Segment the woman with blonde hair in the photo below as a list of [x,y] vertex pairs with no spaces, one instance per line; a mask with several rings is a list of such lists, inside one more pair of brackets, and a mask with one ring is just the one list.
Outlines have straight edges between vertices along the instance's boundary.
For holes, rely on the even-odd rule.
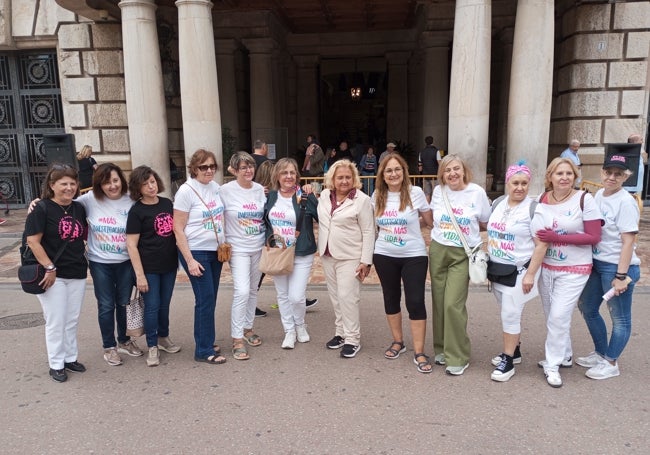
[[79,169],[80,188],[85,189],[92,186],[92,179],[94,171],[97,169],[98,165],[96,161],[92,156],[92,147],[89,145],[84,145],[81,150],[77,153],[76,157],[78,161]]
[[426,247],[420,228],[420,216],[425,226],[432,227],[432,213],[422,189],[410,183],[407,163],[400,155],[394,154],[380,164],[377,175],[376,188],[371,198],[374,209],[375,222],[379,233],[375,244],[373,260],[382,286],[385,312],[393,340],[383,356],[390,360],[397,359],[406,349],[403,336],[401,306],[401,288],[403,283],[406,307],[408,311],[414,348],[414,361],[420,373],[432,373],[432,367],[424,349],[427,313],[425,305],[425,284],[428,262]]
[[326,345],[331,349],[342,348],[341,357],[348,358],[355,357],[361,347],[360,340],[360,322],[359,318],[360,284],[368,276],[371,267],[374,244],[374,220],[370,198],[360,190],[361,185],[356,166],[350,160],[342,159],[333,163],[325,176],[325,189],[321,194],[318,206],[319,229],[318,248],[327,282],[328,293],[334,308],[336,318],[335,323],[336,328],[335,335]]
[[542,270],[539,285],[539,291],[546,319],[547,333],[545,348],[545,359],[537,363],[544,371],[547,382],[551,387],[557,388],[563,385],[558,368],[572,366],[572,349],[570,335],[572,314],[592,270],[592,246],[600,242],[602,216],[598,207],[591,195],[574,189],[580,172],[571,159],[558,157],[551,161],[547,168],[545,176],[545,191],[539,198],[540,203],[544,206],[543,217],[545,229],[537,230],[536,235],[541,241],[549,244],[542,265]]
[[466,304],[468,295],[469,273],[469,261],[461,240],[452,221],[454,216],[470,248],[474,248],[481,243],[480,230],[485,230],[490,213],[490,204],[484,189],[471,181],[472,174],[465,161],[457,155],[451,154],[444,157],[440,164],[438,176],[439,185],[434,188],[430,205],[433,211],[433,226],[429,251],[429,264],[433,305],[433,327],[435,358],[435,364],[446,365],[446,373],[452,375],[462,375],[469,365],[471,347],[467,329],[468,318]]

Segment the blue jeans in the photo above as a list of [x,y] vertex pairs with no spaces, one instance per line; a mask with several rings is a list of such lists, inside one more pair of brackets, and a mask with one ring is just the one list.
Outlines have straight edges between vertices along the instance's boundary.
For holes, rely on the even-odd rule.
[[95,295],[98,307],[98,320],[104,349],[116,347],[115,326],[117,324],[117,341],[122,344],[131,339],[126,334],[126,305],[128,304],[134,283],[132,264],[129,260],[123,262],[106,264],[97,262],[89,261],[89,267],[93,282]]
[[640,269],[638,265],[630,265],[627,274],[632,280],[625,292],[610,299],[607,303],[612,321],[612,330],[611,337],[608,344],[606,324],[599,311],[602,300],[602,295],[610,289],[617,270],[617,264],[609,263],[594,259],[592,271],[580,299],[578,306],[584,318],[594,343],[595,351],[602,356],[611,361],[617,360],[623,351],[631,335],[631,309],[634,286],[640,277]]
[[213,346],[215,339],[215,316],[216,302],[222,267],[222,263],[218,261],[216,251],[191,251],[193,258],[202,265],[204,269],[201,277],[189,275],[186,261],[180,255],[180,261],[188,276],[193,289],[195,299],[194,322],[195,354],[195,358],[206,358],[215,354]]
[[169,314],[170,304],[177,274],[176,269],[175,271],[164,273],[144,273],[148,283],[149,291],[142,294],[144,302],[144,326],[147,344],[148,347],[157,346],[159,337],[165,337],[169,336]]

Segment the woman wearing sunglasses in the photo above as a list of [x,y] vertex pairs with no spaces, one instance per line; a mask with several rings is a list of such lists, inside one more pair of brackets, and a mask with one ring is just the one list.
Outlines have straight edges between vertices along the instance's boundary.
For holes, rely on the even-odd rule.
[[191,178],[181,186],[175,196],[174,209],[174,231],[180,256],[180,261],[190,280],[195,297],[194,326],[195,350],[195,360],[213,365],[225,363],[226,359],[220,353],[219,347],[215,345],[215,314],[217,294],[219,286],[222,264],[217,257],[218,243],[225,242],[224,229],[224,205],[220,196],[220,185],[213,180],[217,167],[215,155],[207,150],[199,149],[191,157],[188,167]]

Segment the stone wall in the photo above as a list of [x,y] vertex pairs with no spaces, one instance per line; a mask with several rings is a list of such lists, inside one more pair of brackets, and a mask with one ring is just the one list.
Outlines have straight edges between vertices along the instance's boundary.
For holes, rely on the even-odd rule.
[[562,14],[556,25],[557,42],[555,59],[556,65],[549,159],[559,155],[571,139],[578,139],[582,144],[580,154],[583,165],[583,177],[590,180],[598,179],[598,174],[603,158],[605,143],[625,142],[631,133],[646,133],[648,117],[648,102],[649,82],[648,61],[650,37],[650,1],[630,1],[623,3],[570,6]]
[[61,24],[58,33],[59,70],[61,75],[61,89],[67,130],[75,135],[77,148],[85,144],[92,145],[97,161],[114,161],[127,170],[131,168],[129,153],[128,125],[125,96],[121,25],[116,23],[101,24],[83,22]]

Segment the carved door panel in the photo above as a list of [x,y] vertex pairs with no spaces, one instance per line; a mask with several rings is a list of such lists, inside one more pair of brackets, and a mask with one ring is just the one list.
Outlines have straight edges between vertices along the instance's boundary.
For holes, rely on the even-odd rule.
[[46,172],[46,158],[43,143],[43,134],[64,133],[64,124],[56,58],[56,53],[52,51],[0,53],[0,193],[3,207],[7,202],[11,208],[23,207],[34,198],[40,195],[42,181]]

